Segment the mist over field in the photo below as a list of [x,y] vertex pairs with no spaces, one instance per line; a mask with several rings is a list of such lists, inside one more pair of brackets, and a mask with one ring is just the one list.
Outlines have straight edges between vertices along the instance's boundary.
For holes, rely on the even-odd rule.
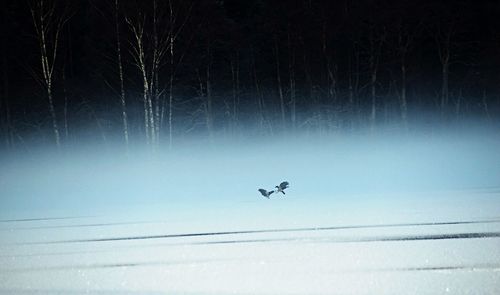
[[[499,238],[500,204],[500,143],[495,130],[470,128],[452,131],[402,133],[386,132],[330,136],[295,134],[273,138],[256,137],[244,142],[191,140],[178,145],[173,150],[161,149],[152,152],[150,147],[131,147],[127,153],[121,145],[94,146],[90,144],[63,150],[43,148],[2,154],[0,173],[0,291],[11,294],[68,293],[156,294],[164,292],[178,294],[330,294],[335,291],[358,294],[427,294],[452,291],[456,294],[466,294],[470,287],[482,294],[494,294],[500,289],[498,273],[500,266]],[[285,195],[275,193],[268,200],[258,193],[257,188],[272,189],[284,179],[290,183]]]
[[[256,137],[253,141],[239,142],[222,141],[211,143],[196,140],[188,141],[172,150],[165,148],[152,152],[148,147],[132,148],[127,154],[120,145],[101,147],[86,146],[58,152],[42,149],[27,153],[8,153],[2,157],[0,196],[2,215],[13,211],[56,209],[89,212],[101,208],[117,208],[159,203],[166,205],[173,203],[234,204],[249,202],[272,202],[276,199],[337,202],[365,195],[401,194],[399,198],[405,198],[404,194],[443,191],[500,188],[500,141],[494,130],[474,128],[460,131],[409,134],[393,133],[317,136],[294,134],[272,138]],[[272,200],[266,200],[257,192],[258,188],[271,189],[280,182],[286,180],[291,183],[290,193],[284,197],[274,195]]]

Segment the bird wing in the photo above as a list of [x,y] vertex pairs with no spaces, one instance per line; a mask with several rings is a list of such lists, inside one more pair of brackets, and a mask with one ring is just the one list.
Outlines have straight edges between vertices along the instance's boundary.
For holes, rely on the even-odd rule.
[[258,190],[263,196],[267,197],[268,195],[267,191],[264,189],[258,189]]
[[289,184],[287,181],[283,181],[285,182],[282,182],[279,186],[282,190],[288,188]]

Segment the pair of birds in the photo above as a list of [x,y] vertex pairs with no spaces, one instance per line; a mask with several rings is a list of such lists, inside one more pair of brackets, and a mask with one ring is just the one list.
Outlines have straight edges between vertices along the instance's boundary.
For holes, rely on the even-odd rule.
[[268,190],[262,189],[258,189],[259,192],[265,197],[269,199],[271,194],[275,193],[274,192],[278,193],[280,192],[283,194],[285,194],[284,190],[289,187],[289,183],[287,181],[283,181],[285,182],[281,182],[278,186],[275,186],[276,190],[266,191]]

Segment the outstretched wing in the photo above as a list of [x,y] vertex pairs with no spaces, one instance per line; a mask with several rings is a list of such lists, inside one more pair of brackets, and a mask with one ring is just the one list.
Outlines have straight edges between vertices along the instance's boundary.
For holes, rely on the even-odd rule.
[[268,195],[266,190],[264,189],[258,189],[258,190],[262,195],[267,197]]
[[289,183],[286,181],[285,181],[281,183],[280,184],[279,186],[281,190],[283,190],[289,187]]
[[269,196],[274,193],[274,190],[270,191],[266,191],[265,189],[258,189],[259,192],[265,197],[269,199]]

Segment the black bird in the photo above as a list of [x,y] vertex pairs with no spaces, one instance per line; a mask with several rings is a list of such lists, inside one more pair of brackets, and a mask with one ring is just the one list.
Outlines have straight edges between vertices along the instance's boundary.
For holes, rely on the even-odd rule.
[[265,197],[269,199],[271,194],[275,192],[273,190],[271,191],[267,191],[264,189],[258,189],[259,192]]
[[270,195],[276,192],[276,193],[280,192],[283,194],[285,194],[284,190],[289,187],[289,183],[286,181],[285,181],[274,187],[276,187],[276,190],[267,191],[267,190],[261,188],[257,190],[265,197],[269,199],[270,199]]
[[276,187],[276,191],[277,193],[280,192],[283,194],[285,194],[284,190],[289,187],[289,183],[286,181],[283,182],[279,184],[281,185],[277,186]]

